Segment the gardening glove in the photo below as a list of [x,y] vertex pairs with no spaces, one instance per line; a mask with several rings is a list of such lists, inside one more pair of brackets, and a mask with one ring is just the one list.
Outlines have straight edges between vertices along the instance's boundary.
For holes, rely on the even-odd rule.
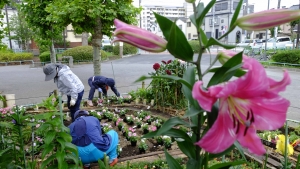
[[98,88],[98,90],[100,93],[104,93],[103,92],[101,88]]
[[71,98],[70,105],[70,106],[74,106],[76,102],[77,101],[73,98]]

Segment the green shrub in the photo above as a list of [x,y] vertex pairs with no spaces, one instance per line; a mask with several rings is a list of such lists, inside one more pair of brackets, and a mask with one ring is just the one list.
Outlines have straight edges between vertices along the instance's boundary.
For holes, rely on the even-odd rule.
[[191,40],[190,42],[189,40],[189,43],[192,48],[194,52],[195,53],[199,53],[200,46],[199,41],[195,40]]
[[272,56],[272,60],[276,61],[274,62],[286,63],[295,64],[299,64],[300,62],[300,51],[299,49],[297,50],[283,50],[277,51],[277,53]]
[[50,50],[50,47],[46,45],[43,45],[39,46],[39,52],[42,53],[43,53]]
[[[50,56],[50,54],[51,56],[50,51],[46,51],[46,52],[41,53],[39,57],[41,62],[50,62],[51,61]],[[58,56],[56,54],[56,60],[58,60]]]
[[33,58],[33,54],[31,53],[13,53],[8,51],[2,52],[1,50],[0,55],[0,61],[2,62],[17,61],[28,60],[32,60]]
[[[129,44],[125,43],[123,43],[123,55],[134,54],[136,54],[138,50],[137,48]],[[119,55],[119,44],[117,44],[113,47],[113,51],[114,55]]]
[[[93,47],[91,46],[79,46],[67,50],[62,53],[62,56],[72,56],[74,61],[82,61],[93,60]],[[105,51],[101,50],[100,49],[101,55],[101,60],[105,60],[107,59],[107,55]]]
[[112,53],[113,51],[113,46],[111,45],[107,45],[109,46],[103,46],[103,49],[104,51]]

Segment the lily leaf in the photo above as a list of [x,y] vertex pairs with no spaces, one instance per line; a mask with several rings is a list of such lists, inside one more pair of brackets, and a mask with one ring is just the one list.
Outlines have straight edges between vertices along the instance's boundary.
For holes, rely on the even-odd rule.
[[211,47],[209,46],[215,45],[220,46],[226,49],[232,49],[236,47],[235,45],[231,45],[223,44],[214,38],[210,38],[207,43],[206,48]]
[[182,169],[182,168],[178,162],[165,150],[164,149],[166,158],[168,165],[168,167],[172,169]]
[[232,166],[234,166],[244,164],[246,163],[246,161],[240,160],[241,161],[227,162],[216,164],[209,168],[210,169],[228,169]]
[[235,10],[234,14],[231,20],[230,27],[230,28],[234,27],[234,25],[239,15],[242,5],[244,1],[242,0],[240,0],[240,1],[237,6]]

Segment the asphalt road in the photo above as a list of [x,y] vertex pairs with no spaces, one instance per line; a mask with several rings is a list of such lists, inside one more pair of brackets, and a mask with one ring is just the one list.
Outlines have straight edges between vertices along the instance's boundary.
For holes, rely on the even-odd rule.
[[[20,105],[33,104],[39,103],[48,96],[49,92],[57,88],[53,81],[44,81],[45,77],[41,68],[30,68],[29,65],[20,65],[16,66],[0,66],[0,91],[3,94],[15,94],[16,100],[16,104]],[[170,54],[142,54],[111,61],[103,62],[101,65],[102,69],[101,71],[103,76],[111,77],[115,78],[117,88],[120,93],[127,93],[130,91],[141,87],[141,83],[135,83],[133,82],[142,75],[146,75],[150,72],[154,71],[152,67],[155,62],[161,63],[162,60],[175,59]],[[289,99],[291,103],[288,114],[288,118],[300,121],[299,109],[300,109],[299,99],[300,89],[300,72],[289,71],[292,80],[292,84],[288,86],[286,91],[281,93],[281,95]],[[84,64],[80,65],[76,65],[71,69],[82,81],[85,87],[84,99],[88,98],[89,87],[87,82],[89,77],[93,75],[93,64]],[[283,74],[281,69],[266,69],[268,75],[272,78],[278,80],[282,78]],[[204,71],[208,67],[211,60],[215,56],[204,55],[202,59],[202,67]],[[203,78],[206,83],[211,76],[211,75],[209,74]],[[108,94],[113,96],[113,92],[109,90]],[[149,79],[146,83],[146,85],[150,83]]]

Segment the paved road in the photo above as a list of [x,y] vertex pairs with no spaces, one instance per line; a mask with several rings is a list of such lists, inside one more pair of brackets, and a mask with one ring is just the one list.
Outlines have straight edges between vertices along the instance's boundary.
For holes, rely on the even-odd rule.
[[[19,66],[4,66],[0,67],[0,90],[5,94],[15,94],[16,100],[16,104],[21,105],[38,103],[47,97],[49,92],[57,88],[53,81],[44,81],[44,75],[41,68],[29,68],[29,65],[21,65]],[[101,64],[102,68],[102,75],[109,77],[115,77],[117,87],[120,93],[126,93],[132,90],[136,90],[137,88],[141,87],[141,83],[132,83],[142,75],[146,75],[153,70],[152,66],[156,62],[166,61],[170,59],[175,59],[170,54],[143,54],[112,61],[108,61]],[[291,106],[289,109],[288,118],[294,119],[300,121],[299,109],[300,109],[299,99],[300,89],[300,73],[291,71],[290,74],[292,78],[292,83],[282,95],[291,101]],[[85,88],[84,98],[86,99],[88,96],[89,87],[87,81],[89,77],[93,75],[93,64],[84,64],[82,65],[76,65],[71,69],[81,79],[84,84]],[[282,70],[278,69],[267,69],[267,74],[271,77],[278,80],[282,79]],[[209,55],[203,55],[202,64],[203,69],[207,68],[211,59]],[[204,81],[206,81],[212,76],[208,75],[204,77]],[[109,94],[113,94],[109,89]],[[149,84],[148,80],[145,84]]]

